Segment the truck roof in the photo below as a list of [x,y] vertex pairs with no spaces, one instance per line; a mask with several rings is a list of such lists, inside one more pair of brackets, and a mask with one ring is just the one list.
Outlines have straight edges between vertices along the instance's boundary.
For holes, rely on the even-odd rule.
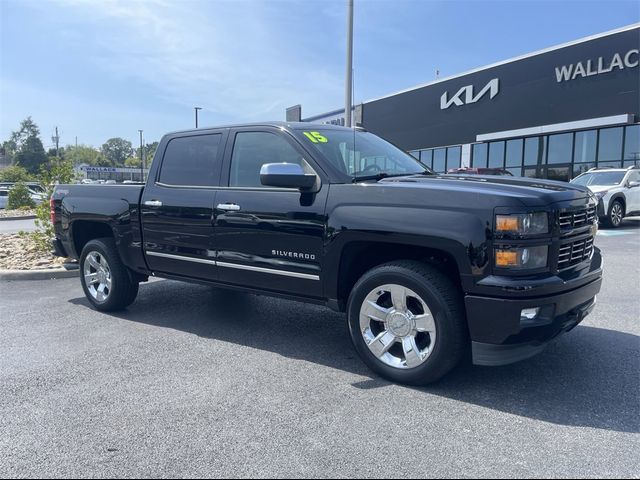
[[171,135],[189,133],[201,133],[204,131],[211,130],[235,128],[246,127],[265,127],[286,128],[292,130],[297,130],[315,128],[342,130],[351,130],[350,128],[328,124],[317,124],[306,122],[267,121],[263,122],[256,122],[246,123],[230,124],[215,126],[209,126],[168,132],[166,135]]

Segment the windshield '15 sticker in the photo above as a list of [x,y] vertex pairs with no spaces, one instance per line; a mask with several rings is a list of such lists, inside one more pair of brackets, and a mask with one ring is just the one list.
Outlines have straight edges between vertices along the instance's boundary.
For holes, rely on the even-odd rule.
[[313,131],[315,132],[303,132],[306,137],[314,143],[327,143],[328,141],[327,137],[324,136],[318,132]]

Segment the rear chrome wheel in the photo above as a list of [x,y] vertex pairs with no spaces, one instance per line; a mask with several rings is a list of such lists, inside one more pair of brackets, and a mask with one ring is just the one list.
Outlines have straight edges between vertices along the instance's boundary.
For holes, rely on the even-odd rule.
[[112,289],[112,281],[111,270],[105,256],[96,251],[91,251],[85,257],[83,265],[83,273],[86,287],[88,292],[96,302],[103,303],[107,301]]
[[395,284],[385,284],[370,291],[363,301],[360,310],[360,321],[361,333],[368,348],[379,360],[391,367],[399,369],[410,369],[422,365],[430,356],[436,341],[436,325],[432,314],[425,301],[414,291],[401,285]]
[[86,296],[90,303],[97,309],[101,311],[113,311],[125,308],[134,301],[138,293],[139,282],[133,273],[123,264],[113,238],[100,238],[89,241],[84,247],[80,257],[81,273],[81,283]]

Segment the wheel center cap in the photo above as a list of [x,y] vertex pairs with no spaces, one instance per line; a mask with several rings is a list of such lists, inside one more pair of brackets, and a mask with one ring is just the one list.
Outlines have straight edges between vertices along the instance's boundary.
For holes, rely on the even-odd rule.
[[404,337],[408,336],[411,332],[413,328],[413,323],[409,317],[405,314],[401,312],[393,312],[388,318],[387,322],[388,328],[391,333],[397,337]]

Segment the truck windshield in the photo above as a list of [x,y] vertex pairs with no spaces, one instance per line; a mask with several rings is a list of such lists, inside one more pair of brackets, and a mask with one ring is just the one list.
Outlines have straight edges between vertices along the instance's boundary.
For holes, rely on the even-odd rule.
[[623,179],[626,172],[621,172],[607,172],[587,173],[576,178],[570,183],[573,183],[584,186],[597,186],[618,185]]
[[365,131],[314,128],[311,124],[309,130],[299,131],[302,141],[312,146],[320,152],[336,167],[342,172],[356,180],[368,178],[382,178],[386,176],[407,175],[425,173],[432,173],[428,168],[413,157],[386,141],[375,135]]

